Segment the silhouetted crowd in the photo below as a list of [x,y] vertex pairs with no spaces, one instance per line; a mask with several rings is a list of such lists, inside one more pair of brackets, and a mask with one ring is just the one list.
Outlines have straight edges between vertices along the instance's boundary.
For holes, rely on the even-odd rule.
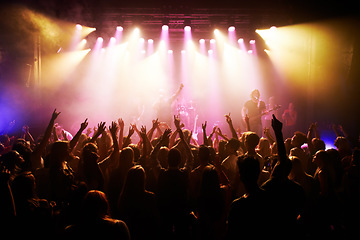
[[2,130],[0,139],[0,215],[3,235],[22,237],[105,237],[121,239],[249,239],[269,238],[292,239],[359,238],[360,194],[360,152],[341,128],[334,127],[337,137],[334,144],[336,149],[325,149],[325,144],[318,132],[316,124],[312,124],[306,134],[298,131],[290,138],[284,139],[282,123],[273,115],[272,129],[264,129],[264,138],[251,131],[251,126],[244,132],[235,131],[229,114],[225,118],[232,136],[226,136],[219,127],[214,127],[210,135],[206,133],[206,121],[202,126],[202,143],[198,143],[194,134],[174,115],[173,130],[166,124],[153,119],[151,130],[132,124],[127,127],[121,118],[107,126],[103,121],[93,128],[88,127],[87,119],[81,124],[77,133],[73,136],[55,123],[60,113],[54,110],[44,133],[35,140],[28,126],[23,127],[22,136],[8,136],[8,130]]

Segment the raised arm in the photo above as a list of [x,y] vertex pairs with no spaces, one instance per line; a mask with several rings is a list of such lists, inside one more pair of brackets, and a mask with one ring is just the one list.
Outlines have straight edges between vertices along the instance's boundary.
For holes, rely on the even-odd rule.
[[282,129],[282,123],[276,118],[274,114],[273,113],[273,118],[271,123],[272,125],[272,127],[275,133],[278,150],[279,160],[280,160],[280,164],[286,162],[290,160],[287,157],[286,150],[283,138]]
[[99,136],[104,132],[105,128],[105,126],[106,122],[100,122],[98,125],[98,127],[96,131],[90,141],[90,142],[94,143]]
[[180,138],[185,147],[186,151],[187,159],[184,168],[189,171],[191,171],[193,162],[193,157],[190,146],[189,145],[185,138],[182,130],[180,124],[180,119],[178,118],[174,115],[174,125],[176,126],[177,130],[179,133]]
[[202,130],[203,134],[203,144],[207,146],[208,145],[207,138],[206,129],[207,125],[207,121],[206,120],[204,124],[202,124],[202,128],[203,132]]
[[229,126],[230,132],[231,130],[232,138],[238,139],[238,137],[234,127],[233,126],[232,120],[230,116],[230,112],[228,115],[225,115],[226,121]]
[[88,125],[87,119],[88,121],[87,117],[84,122],[81,123],[80,128],[73,138],[70,142],[69,145],[70,151],[72,151],[76,145],[82,133],[86,128]]
[[41,167],[41,159],[42,153],[43,153],[50,138],[52,129],[53,129],[56,118],[59,116],[60,112],[57,112],[56,109],[55,109],[52,114],[50,121],[45,131],[43,138],[39,144],[34,150],[32,154],[32,168],[35,169]]

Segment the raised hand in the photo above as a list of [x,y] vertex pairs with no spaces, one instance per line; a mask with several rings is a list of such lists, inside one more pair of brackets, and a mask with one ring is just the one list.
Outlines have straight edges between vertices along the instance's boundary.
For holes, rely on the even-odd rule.
[[103,132],[105,131],[105,126],[106,122],[100,122],[98,125],[97,131],[99,134],[99,135]]
[[202,129],[205,130],[207,126],[207,122],[206,120],[204,124],[202,124]]
[[230,116],[231,113],[229,111],[229,114],[224,115],[226,119],[226,121],[228,124],[232,123],[232,120]]
[[146,138],[147,131],[146,130],[146,126],[143,126],[142,124],[140,131],[140,135],[143,140]]
[[175,125],[177,129],[181,129],[180,122],[180,118],[175,115],[174,116],[174,125]]
[[[132,136],[135,130],[132,124],[131,126],[130,124],[129,131],[128,135],[131,136]],[[135,127],[136,129],[136,124]]]
[[274,114],[273,115],[272,114],[273,118],[271,122],[272,127],[275,133],[276,132],[281,132],[283,124],[276,118]]
[[52,114],[52,118],[50,119],[54,120],[59,116],[61,112],[57,112],[55,108]]
[[116,136],[117,130],[118,132],[118,127],[115,121],[112,121],[111,125],[108,127],[110,132],[112,136]]
[[88,124],[88,119],[87,117],[83,123],[82,122],[80,127],[83,131],[84,130],[87,128]]
[[124,129],[124,122],[122,118],[120,118],[119,117],[118,122],[120,129]]

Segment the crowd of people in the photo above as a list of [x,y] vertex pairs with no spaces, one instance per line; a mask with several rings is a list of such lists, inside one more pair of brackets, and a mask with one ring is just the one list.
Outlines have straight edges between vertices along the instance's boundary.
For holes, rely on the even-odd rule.
[[305,239],[336,237],[355,238],[358,234],[357,228],[360,222],[360,152],[348,138],[339,134],[335,142],[336,149],[327,149],[317,130],[316,124],[311,124],[308,133],[294,132],[292,138],[283,139],[282,124],[273,114],[272,131],[265,129],[263,138],[251,129],[249,121],[245,132],[235,131],[230,114],[224,117],[232,136],[225,136],[219,127],[214,127],[208,136],[206,122],[202,126],[203,132],[202,143],[198,143],[177,116],[173,118],[174,130],[157,120],[153,120],[151,130],[130,123],[128,132],[123,120],[119,119],[108,125],[101,121],[92,134],[86,118],[74,136],[58,133],[55,124],[60,113],[54,110],[44,134],[35,140],[28,126],[23,126],[23,136],[9,136],[4,132],[0,138],[0,215],[2,232],[26,237],[33,236],[45,236],[84,237],[108,236],[116,239],[230,239],[271,237]]

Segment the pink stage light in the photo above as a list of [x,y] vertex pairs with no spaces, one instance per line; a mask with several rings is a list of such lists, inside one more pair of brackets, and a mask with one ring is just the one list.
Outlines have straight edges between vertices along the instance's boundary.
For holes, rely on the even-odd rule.
[[239,39],[238,40],[239,45],[240,44],[244,42],[244,40],[245,39],[241,38]]
[[235,27],[234,26],[230,26],[228,29],[229,32],[234,32],[235,31]]
[[117,25],[116,30],[120,32],[123,31],[123,27],[122,26],[118,26]]
[[169,29],[168,25],[163,25],[162,28],[163,31],[168,31]]
[[97,40],[97,42],[102,43],[103,42],[103,38],[102,37],[98,37]]
[[200,47],[200,51],[202,54],[206,54],[206,52],[205,39],[200,39],[199,41]]
[[251,44],[255,44],[255,40],[250,40],[249,43]]
[[184,31],[188,32],[191,31],[191,27],[189,26],[185,26],[184,29]]
[[168,50],[168,54],[173,54],[173,50]]
[[216,40],[214,39],[210,39],[210,43],[213,44],[217,43],[216,42]]
[[182,55],[183,54],[186,54],[186,50],[181,50]]
[[148,42],[147,47],[147,54],[149,55],[153,54],[154,47],[153,44],[154,43],[153,39],[148,39],[147,44]]
[[211,48],[209,51],[208,49],[208,54],[211,55],[213,54],[213,50]]

